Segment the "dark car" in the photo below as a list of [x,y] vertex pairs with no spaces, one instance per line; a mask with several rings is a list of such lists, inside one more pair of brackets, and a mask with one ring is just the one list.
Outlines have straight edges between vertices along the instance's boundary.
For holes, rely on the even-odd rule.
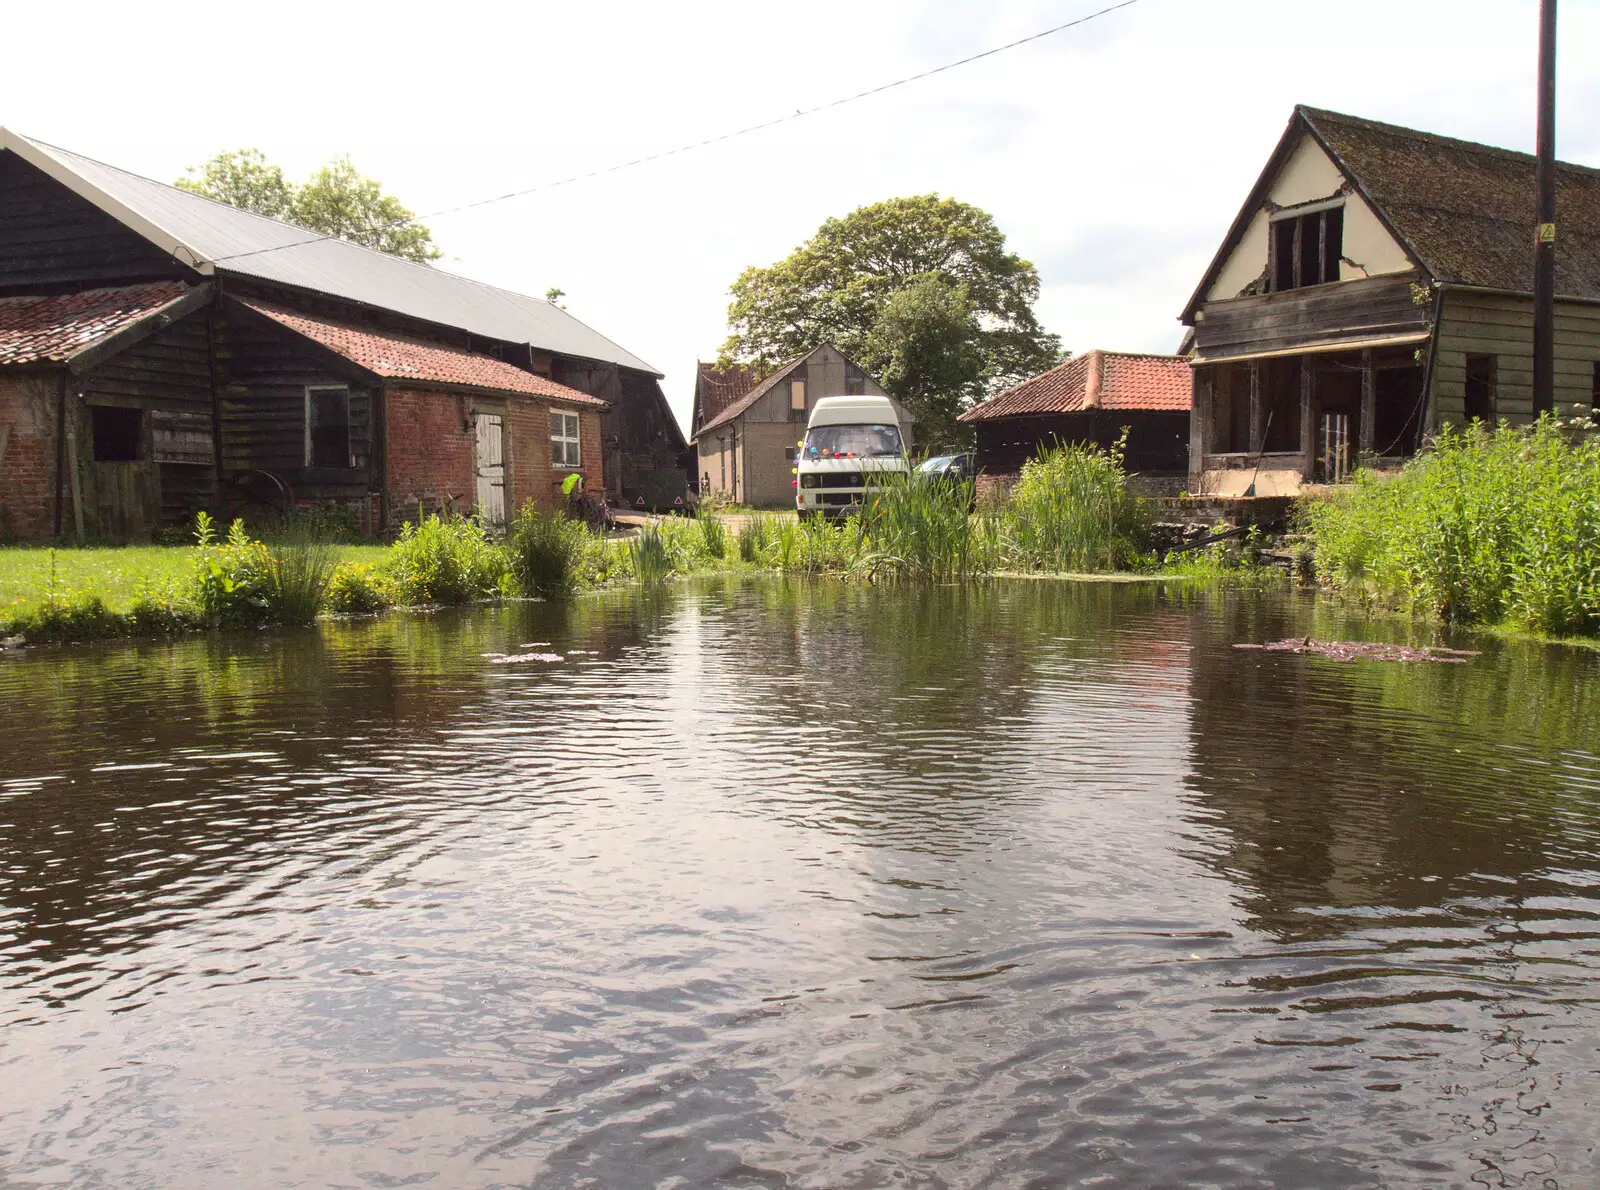
[[973,479],[976,474],[975,456],[972,451],[929,456],[916,467],[916,475],[962,480]]
[[[977,470],[974,452],[968,451],[929,456],[916,466],[914,473],[915,480],[922,481],[958,483],[970,483],[976,478]],[[975,491],[969,500],[975,505]]]

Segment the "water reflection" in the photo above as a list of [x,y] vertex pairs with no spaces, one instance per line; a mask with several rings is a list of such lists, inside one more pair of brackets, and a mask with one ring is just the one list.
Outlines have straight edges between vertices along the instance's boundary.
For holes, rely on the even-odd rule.
[[[1234,641],[1414,631],[1348,621],[1297,599],[1131,585],[1016,582],[919,593],[839,584],[709,582],[688,590],[329,626],[313,632],[34,654],[0,663],[12,728],[0,772],[0,1061],[0,1140],[18,1185],[844,1186],[1592,1184],[1600,771],[1594,654],[1492,643],[1470,667],[1353,665],[1232,650]],[[495,654],[532,652],[562,659],[499,664]]]

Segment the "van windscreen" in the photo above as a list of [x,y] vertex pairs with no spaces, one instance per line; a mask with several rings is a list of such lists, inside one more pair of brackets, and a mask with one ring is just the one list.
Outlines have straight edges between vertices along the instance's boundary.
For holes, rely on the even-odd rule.
[[904,452],[898,427],[891,424],[840,424],[813,427],[807,431],[805,442],[805,457],[809,459],[828,457],[875,457],[898,456]]

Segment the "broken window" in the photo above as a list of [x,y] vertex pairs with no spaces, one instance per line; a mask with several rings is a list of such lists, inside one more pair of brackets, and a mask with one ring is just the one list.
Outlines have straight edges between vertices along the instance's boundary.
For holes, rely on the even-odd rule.
[[1491,425],[1495,419],[1495,357],[1491,355],[1468,355],[1466,359],[1465,376],[1465,418],[1468,422],[1478,420]]
[[845,395],[865,395],[865,373],[853,364],[847,361],[845,367]]
[[576,468],[581,466],[580,422],[578,414],[553,410],[551,416],[551,466]]
[[1343,206],[1341,200],[1313,211],[1297,214],[1293,208],[1273,216],[1269,245],[1271,290],[1280,291],[1339,281],[1342,252]]
[[141,458],[143,411],[138,409],[96,405],[90,407],[93,457],[95,462],[126,462],[137,461]]
[[349,392],[344,385],[306,388],[306,412],[305,465],[310,467],[347,468],[354,465],[351,455]]

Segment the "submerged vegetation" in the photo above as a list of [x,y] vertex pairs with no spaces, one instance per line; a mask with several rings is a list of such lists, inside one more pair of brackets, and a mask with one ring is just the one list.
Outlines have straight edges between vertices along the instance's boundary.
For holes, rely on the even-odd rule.
[[1317,573],[1326,586],[1375,604],[1437,617],[1454,623],[1502,626],[1555,635],[1600,634],[1600,441],[1587,423],[1564,424],[1548,416],[1532,427],[1444,429],[1429,449],[1391,479],[1361,471],[1353,483],[1303,507],[1301,515],[1314,552]]

